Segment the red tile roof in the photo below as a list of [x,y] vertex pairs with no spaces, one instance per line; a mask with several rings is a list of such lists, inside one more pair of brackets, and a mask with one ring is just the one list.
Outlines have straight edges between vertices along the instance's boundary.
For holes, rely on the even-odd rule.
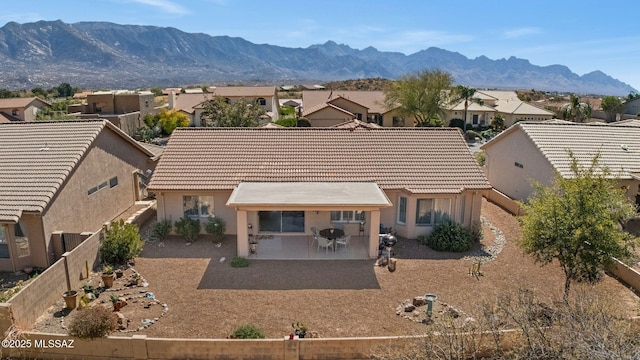
[[491,189],[490,185],[483,172],[477,164],[460,132],[454,128],[381,128],[377,129],[305,128],[179,128],[174,131],[152,177],[149,188],[154,191],[171,190],[205,190],[232,189],[241,182],[347,182],[352,181],[375,182],[383,189],[402,189],[416,193],[458,193],[465,189]]

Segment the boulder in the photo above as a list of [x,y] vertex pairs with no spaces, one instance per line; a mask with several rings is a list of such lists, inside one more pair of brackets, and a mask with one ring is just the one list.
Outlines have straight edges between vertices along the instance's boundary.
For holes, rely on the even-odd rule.
[[423,306],[427,304],[426,299],[423,297],[425,296],[417,296],[413,298],[412,303],[413,305],[417,307],[419,306]]

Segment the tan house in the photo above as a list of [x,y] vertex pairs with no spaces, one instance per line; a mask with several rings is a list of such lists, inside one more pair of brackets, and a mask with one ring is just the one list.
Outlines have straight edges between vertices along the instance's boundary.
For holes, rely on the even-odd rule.
[[265,110],[271,122],[278,120],[280,115],[279,110],[279,103],[276,86],[229,86],[227,87],[209,87],[206,93],[188,93],[180,94],[175,92],[171,92],[168,99],[169,109],[174,109],[183,112],[191,117],[191,126],[197,127],[201,126],[201,116],[204,109],[203,102],[217,96],[221,97],[232,103],[242,99],[252,104],[256,104]]
[[154,155],[107,120],[91,121],[35,122],[0,124],[0,228],[0,271],[17,271],[29,266],[46,268],[55,261],[52,234],[59,231],[70,233],[94,232],[105,222],[111,220],[132,206],[136,200],[141,200],[143,191],[140,185],[140,175],[154,169],[156,160]]
[[28,98],[10,98],[0,99],[0,122],[25,121],[35,121],[37,112],[46,107],[50,107],[49,103],[37,97],[30,97]]
[[[496,115],[501,115],[504,120],[505,129],[518,121],[526,120],[531,121],[540,121],[549,120],[555,117],[555,113],[530,104],[520,100],[515,91],[495,90],[477,90],[473,96],[474,100],[468,102],[467,107],[466,124],[475,127],[486,126],[490,125]],[[449,109],[445,111],[445,124],[454,118],[465,119],[464,99],[452,105]]]
[[540,122],[520,122],[509,128],[481,147],[486,152],[486,174],[493,187],[513,199],[526,200],[534,191],[533,180],[547,186],[551,185],[556,171],[566,177],[571,175],[569,149],[578,158],[582,165],[587,166],[596,154],[600,153],[600,164],[609,168],[612,174],[627,190],[627,196],[640,205],[640,127],[636,126],[592,124],[581,124],[555,120]]
[[237,255],[247,257],[249,250],[248,233],[284,236],[299,236],[311,233],[311,228],[344,227],[345,232],[364,236],[367,257],[377,257],[378,237],[381,223],[396,229],[398,235],[408,238],[429,234],[437,223],[447,217],[467,227],[480,220],[481,196],[492,187],[477,164],[458,129],[446,128],[352,128],[179,128],[174,131],[151,179],[149,190],[156,194],[159,220],[175,221],[185,216],[205,220],[210,216],[219,216],[227,222],[227,233],[237,235]]
[[304,106],[303,117],[307,118],[313,127],[328,127],[354,119],[370,123],[374,123],[384,127],[413,127],[414,123],[413,119],[406,119],[398,115],[397,109],[387,109],[385,102],[385,94],[381,91],[319,91],[303,91],[303,102]]

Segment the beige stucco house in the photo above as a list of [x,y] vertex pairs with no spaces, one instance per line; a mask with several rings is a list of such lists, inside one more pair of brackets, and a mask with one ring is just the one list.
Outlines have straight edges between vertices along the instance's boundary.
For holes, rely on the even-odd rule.
[[227,233],[237,235],[237,252],[239,256],[248,256],[248,228],[255,234],[302,235],[311,233],[311,227],[343,226],[347,233],[358,234],[361,226],[367,242],[368,256],[376,257],[380,224],[394,227],[398,235],[408,238],[429,234],[437,223],[448,217],[467,227],[480,220],[481,196],[491,188],[458,129],[448,128],[376,128],[359,126],[346,128],[179,128],[174,131],[151,179],[149,190],[155,192],[158,203],[158,219],[174,222],[184,216],[205,220],[210,216],[219,216],[227,222]]
[[[473,96],[474,100],[468,102],[467,107],[466,123],[476,127],[486,126],[490,125],[496,115],[503,116],[505,129],[518,121],[539,121],[550,120],[556,116],[553,112],[533,105],[520,100],[515,91],[497,90],[477,90]],[[453,104],[450,108],[445,111],[445,124],[454,118],[465,119],[465,115],[464,100]]]
[[619,180],[621,187],[625,187],[628,197],[640,205],[640,127],[614,124],[607,125],[599,124],[580,124],[556,120],[540,122],[520,122],[509,128],[481,147],[486,153],[485,171],[490,182],[494,188],[513,199],[526,200],[534,191],[533,180],[547,186],[551,185],[556,172],[566,177],[571,176],[569,151],[573,152],[582,165],[587,166],[596,154],[600,153],[600,164],[609,168],[612,175]]
[[314,90],[312,91],[303,91],[303,102],[304,106],[303,117],[307,118],[313,127],[328,127],[354,119],[370,123],[374,123],[384,127],[413,127],[414,123],[413,119],[406,119],[398,114],[398,109],[388,109],[385,104],[385,94],[381,91],[324,91]]
[[27,98],[10,98],[0,99],[0,122],[25,121],[35,121],[37,112],[46,107],[50,107],[49,103],[37,97],[29,97]]
[[153,154],[108,121],[93,121],[33,122],[0,124],[0,230],[0,271],[17,271],[29,266],[46,268],[55,260],[51,234],[60,231],[71,233],[94,232],[105,222],[110,221],[133,205],[136,200],[141,200],[143,190],[140,186],[140,174],[154,169],[156,160]]

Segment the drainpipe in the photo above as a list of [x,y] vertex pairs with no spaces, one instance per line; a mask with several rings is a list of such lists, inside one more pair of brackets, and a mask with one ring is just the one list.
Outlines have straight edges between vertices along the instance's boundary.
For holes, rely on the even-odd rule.
[[476,191],[475,191],[473,192],[472,193],[471,204],[471,208],[469,213],[470,215],[470,226],[474,225],[473,224],[473,213]]

